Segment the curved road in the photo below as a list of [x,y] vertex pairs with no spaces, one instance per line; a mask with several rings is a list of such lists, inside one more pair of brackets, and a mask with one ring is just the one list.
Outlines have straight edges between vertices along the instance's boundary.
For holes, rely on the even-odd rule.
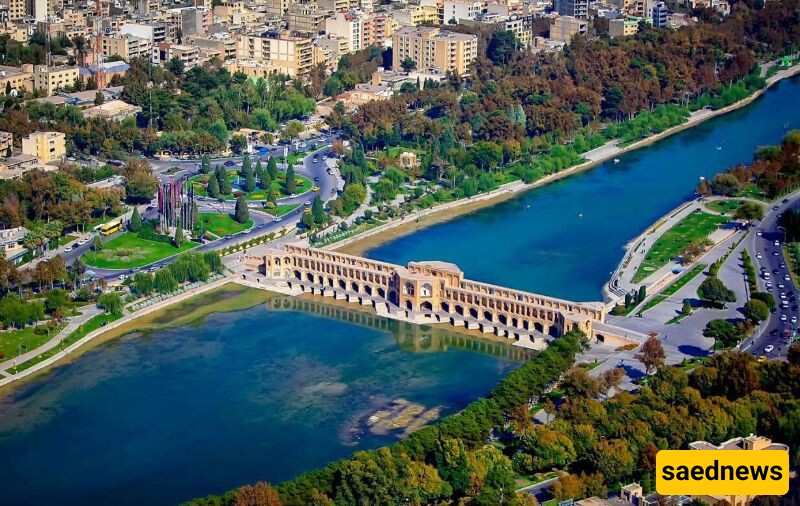
[[[298,208],[275,222],[269,214],[251,208],[251,216],[254,221],[254,226],[251,230],[200,245],[191,251],[201,251],[216,250],[268,234],[288,224],[298,223],[302,217],[303,205],[314,200],[316,193],[309,191],[304,194],[278,200],[278,204],[298,204]],[[335,197],[338,184],[336,173],[328,174],[323,154],[331,148],[327,142],[325,145],[309,153],[302,161],[302,165],[295,165],[295,172],[309,178],[320,188],[319,194],[324,203]],[[163,161],[152,160],[154,172],[160,180],[175,179],[181,182],[193,175],[199,173],[199,160]],[[104,278],[110,281],[118,279],[120,274],[130,273],[130,270],[120,270],[88,268],[95,276]],[[66,263],[70,264],[91,248],[91,242],[61,254]],[[143,270],[162,267],[172,261],[174,256],[139,268]],[[211,160],[213,165],[230,161],[235,162],[237,167],[241,165],[242,156]],[[156,209],[148,209],[142,213],[146,219],[157,217]],[[199,206],[208,208],[207,204],[216,203],[216,200],[196,200]],[[183,170],[170,174],[164,174],[165,169],[179,166]],[[226,210],[234,205],[233,201],[229,201],[224,204]],[[259,157],[266,160],[268,154]],[[252,157],[254,163],[259,156]]]

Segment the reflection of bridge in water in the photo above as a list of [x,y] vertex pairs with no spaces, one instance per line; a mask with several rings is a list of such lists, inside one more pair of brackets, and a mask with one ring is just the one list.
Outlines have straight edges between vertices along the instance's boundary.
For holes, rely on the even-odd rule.
[[534,355],[534,351],[489,338],[482,338],[451,331],[438,326],[419,325],[383,317],[361,310],[328,303],[308,297],[295,297],[276,294],[267,299],[266,306],[272,311],[298,311],[334,320],[341,321],[391,334],[401,349],[419,353],[446,351],[450,348],[485,354],[512,361],[526,361]]
[[420,324],[447,323],[513,340],[517,346],[542,349],[550,339],[571,330],[580,330],[599,341],[623,337],[622,329],[605,324],[605,306],[600,302],[575,302],[465,279],[464,274],[456,265],[444,262],[410,262],[407,267],[345,254],[287,244],[283,249],[268,249],[263,256],[245,256],[242,281],[289,295],[309,293],[372,307],[379,316]]

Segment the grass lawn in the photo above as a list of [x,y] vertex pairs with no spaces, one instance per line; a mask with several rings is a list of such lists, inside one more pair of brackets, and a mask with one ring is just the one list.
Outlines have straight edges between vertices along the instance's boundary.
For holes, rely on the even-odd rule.
[[90,251],[82,256],[87,266],[110,269],[130,269],[144,266],[182,252],[190,250],[198,246],[195,242],[185,241],[180,248],[176,248],[171,244],[140,239],[135,233],[126,232],[105,243],[102,250],[98,252]]
[[[245,199],[251,201],[262,201],[267,199],[266,191],[262,188],[258,187],[251,192],[247,193],[237,188],[237,171],[229,171],[230,176],[233,188],[233,195],[223,196],[227,200],[235,200],[240,192],[245,195]],[[201,174],[187,179],[194,187],[195,196],[208,196],[207,188],[206,186],[210,176],[209,174]],[[288,196],[285,190],[285,172],[279,172],[277,180],[271,181],[271,187],[274,192],[279,198]],[[295,179],[296,185],[295,194],[301,194],[310,190],[313,186],[313,182],[309,179],[303,176],[296,174]]]
[[734,214],[737,209],[742,205],[742,201],[738,200],[717,200],[706,203],[705,207],[712,211],[723,214],[729,215]]
[[224,213],[200,213],[200,219],[203,229],[219,237],[234,234],[247,229],[251,228],[254,220],[250,219],[245,223],[238,223],[230,214]]
[[70,235],[72,234],[64,236],[58,238],[58,246],[60,247],[65,245],[73,241],[79,237],[76,235]]
[[771,200],[764,191],[754,184],[748,184],[740,190],[739,195],[743,197],[747,197],[768,202]]
[[294,153],[288,155],[287,160],[288,163],[293,166],[293,165],[297,165],[308,153],[307,153],[303,151],[302,152],[298,152]]
[[45,343],[59,332],[66,324],[62,323],[54,328],[49,335],[46,333],[39,335],[34,333],[34,326],[30,326],[20,330],[14,330],[0,333],[0,352],[3,353],[3,357],[0,361],[5,361],[32,350]]
[[719,227],[729,220],[725,217],[694,211],[667,231],[655,241],[648,251],[633,278],[633,283],[638,283],[679,255],[681,250],[694,241],[705,238]]
[[296,209],[301,204],[280,204],[273,208],[265,207],[264,209],[266,212],[278,217],[283,216],[290,213]]
[[18,369],[20,371],[28,368],[59,353],[63,349],[78,341],[89,333],[105,325],[122,317],[122,315],[111,315],[107,313],[102,313],[95,316],[80,326],[66,337],[60,345],[46,352],[35,357],[21,365]]

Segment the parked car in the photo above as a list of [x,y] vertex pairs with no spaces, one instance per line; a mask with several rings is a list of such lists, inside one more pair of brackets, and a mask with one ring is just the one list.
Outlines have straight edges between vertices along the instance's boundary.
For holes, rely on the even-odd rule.
[[773,351],[774,347],[774,345],[770,345],[772,344],[768,345],[767,345],[764,350],[765,353],[769,353]]

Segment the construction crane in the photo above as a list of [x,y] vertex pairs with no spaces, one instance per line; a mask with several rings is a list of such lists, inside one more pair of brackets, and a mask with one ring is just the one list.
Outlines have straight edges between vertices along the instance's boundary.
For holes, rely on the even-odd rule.
[[102,9],[102,4],[101,0],[95,0],[95,13],[96,19],[95,21],[97,28],[93,51],[94,55],[94,63],[96,71],[94,75],[94,79],[97,89],[100,90],[106,87],[106,75],[104,70],[101,66],[103,54],[103,39],[102,18],[103,14]]

